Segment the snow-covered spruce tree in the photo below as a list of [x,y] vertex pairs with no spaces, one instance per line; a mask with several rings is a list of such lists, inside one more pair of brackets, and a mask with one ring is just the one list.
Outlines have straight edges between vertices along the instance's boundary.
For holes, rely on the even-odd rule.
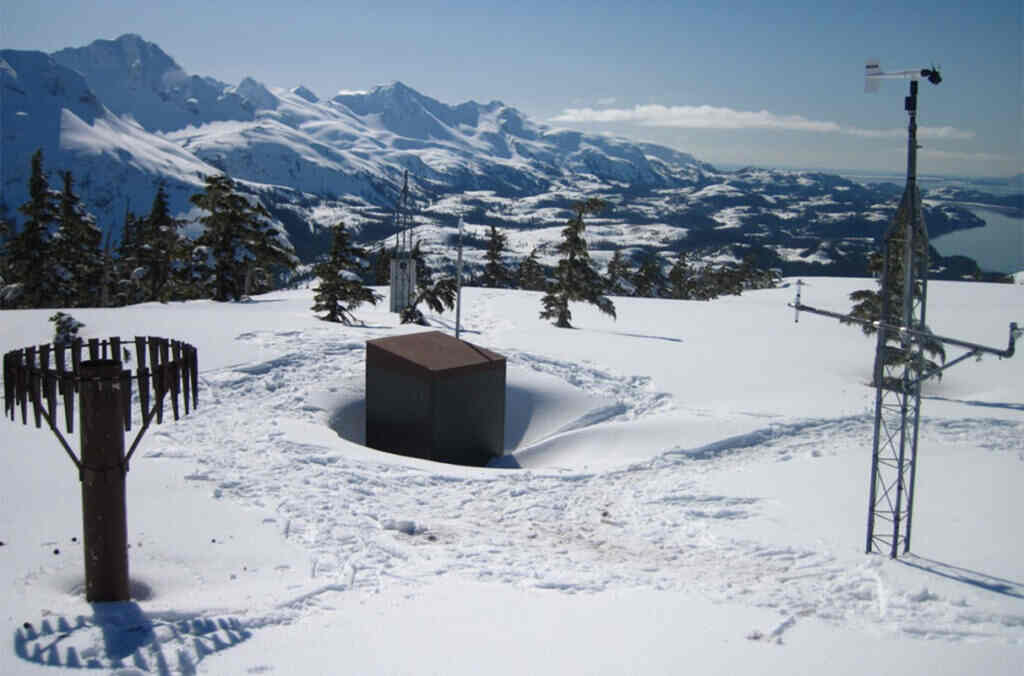
[[326,260],[315,265],[312,272],[320,279],[319,286],[315,289],[313,313],[327,313],[319,318],[326,321],[339,322],[349,326],[354,320],[353,311],[362,303],[376,304],[382,297],[371,289],[363,285],[362,276],[363,269],[367,266],[367,252],[362,248],[354,245],[350,242],[343,223],[338,223],[332,228],[333,238],[331,250]]
[[537,258],[537,250],[534,246],[529,255],[520,264],[518,274],[518,287],[524,290],[539,291],[545,290],[546,282],[545,272],[543,267],[539,262]]
[[400,323],[415,323],[426,326],[427,321],[418,307],[420,303],[424,303],[432,310],[437,313],[441,313],[445,309],[454,310],[457,292],[457,283],[454,277],[444,277],[434,282],[432,272],[421,249],[421,241],[416,241],[410,254],[416,262],[417,292],[410,305],[400,313]]
[[69,314],[62,312],[57,312],[48,319],[54,323],[54,344],[61,345],[71,345],[78,337],[78,330],[84,327],[83,323],[75,319]]
[[35,152],[31,161],[31,173],[29,181],[29,200],[18,209],[25,218],[21,231],[11,239],[8,249],[10,257],[9,266],[15,279],[21,285],[17,291],[16,306],[29,308],[52,307],[58,302],[59,285],[52,254],[52,239],[49,227],[56,222],[58,217],[57,195],[50,188],[43,169],[43,154],[41,149]]
[[61,173],[63,181],[63,188],[59,196],[58,228],[54,241],[54,258],[58,268],[60,306],[65,307],[94,307],[100,305],[102,290],[103,259],[100,248],[102,234],[93,217],[86,212],[73,188],[73,178],[70,170]]
[[171,217],[165,186],[161,183],[154,198],[149,215],[140,222],[139,263],[147,269],[144,281],[147,299],[165,301],[181,296],[176,287],[180,281],[180,273],[185,268],[184,260],[188,255],[185,241],[179,232],[183,223]]
[[555,325],[562,328],[571,328],[571,313],[568,306],[571,301],[592,303],[603,313],[616,317],[613,302],[604,294],[605,283],[592,264],[583,235],[585,227],[583,216],[604,209],[605,203],[596,197],[573,205],[574,214],[562,230],[562,240],[556,249],[562,256],[558,263],[554,282],[549,285],[546,294],[542,299],[543,308],[539,318],[554,320]]
[[[887,248],[883,247],[883,252],[877,252],[869,258],[868,271],[876,280],[877,290],[860,290],[852,292],[849,297],[854,304],[849,313],[849,317],[869,322],[883,321],[894,326],[902,325],[905,231],[910,219],[909,213],[901,207],[896,216],[897,227],[888,235]],[[904,362],[910,356],[904,353],[899,336],[893,332],[887,332],[887,343],[891,344],[883,353],[884,365],[889,366]],[[935,340],[925,340],[922,344],[923,351],[945,363],[946,356],[943,344]],[[918,279],[911,291],[915,299],[920,299],[923,293],[922,280]],[[861,324],[861,329],[866,336],[872,336],[878,329],[868,324]],[[939,367],[933,359],[926,359],[922,366],[927,370]],[[923,241],[915,241],[918,248],[917,255],[927,256]],[[888,316],[882,317],[883,295],[888,297]],[[888,277],[883,280],[883,273],[886,262],[885,251],[888,251]],[[918,330],[930,332],[927,326],[914,326]]]
[[290,245],[280,242],[269,222],[269,214],[259,202],[255,206],[235,191],[233,181],[225,175],[213,175],[206,178],[204,191],[189,198],[191,202],[208,213],[200,220],[206,229],[195,242],[197,247],[207,247],[212,258],[213,272],[211,295],[215,301],[240,300],[243,296],[268,290],[274,268],[292,269],[296,264]]
[[616,249],[608,263],[606,270],[605,281],[607,293],[611,295],[627,295],[630,291],[629,287],[630,285],[628,280],[632,277],[631,271],[620,250]]
[[131,210],[126,208],[123,227],[115,267],[116,291],[115,296],[117,305],[128,305],[147,301],[144,280],[147,270],[143,263],[143,223]]
[[688,263],[686,254],[680,251],[668,275],[668,292],[671,298],[688,300],[695,298],[696,293],[696,282],[695,273],[692,267]]
[[664,295],[666,284],[665,276],[662,270],[662,260],[656,251],[648,251],[643,256],[638,269],[633,277],[633,281],[635,289],[634,296],[641,297],[658,298]]
[[502,259],[502,254],[507,248],[507,236],[491,224],[488,235],[488,245],[485,254],[485,264],[479,281],[481,286],[495,288],[504,288],[509,286],[512,275]]
[[393,248],[389,248],[383,244],[373,257],[373,281],[375,285],[387,285],[390,281],[390,263],[394,254]]

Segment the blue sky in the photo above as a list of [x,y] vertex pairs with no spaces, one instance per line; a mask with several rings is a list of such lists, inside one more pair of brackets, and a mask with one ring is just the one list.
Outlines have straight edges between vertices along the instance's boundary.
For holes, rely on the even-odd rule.
[[1021,1],[877,3],[870,1],[823,7],[810,1],[681,3],[652,1],[567,3],[551,2],[346,2],[339,0],[188,0],[159,4],[136,0],[7,0],[0,9],[0,43],[3,47],[49,51],[133,32],[160,46],[189,73],[212,76],[232,84],[249,75],[270,86],[291,87],[304,84],[323,98],[342,90],[363,90],[395,79],[446,103],[500,99],[536,120],[556,126],[608,133],[669,145],[713,163],[902,172],[905,165],[905,81],[888,81],[876,95],[863,93],[864,59],[876,57],[887,70],[941,65],[944,81],[938,88],[923,83],[920,97],[921,173],[957,175],[1008,175],[1024,171],[1024,36]]

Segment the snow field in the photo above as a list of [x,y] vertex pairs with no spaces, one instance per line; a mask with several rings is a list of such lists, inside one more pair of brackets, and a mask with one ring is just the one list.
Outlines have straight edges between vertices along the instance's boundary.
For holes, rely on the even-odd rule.
[[[363,309],[361,327],[330,326],[312,318],[309,291],[279,292],[245,304],[190,303],[74,312],[88,335],[160,335],[186,340],[200,348],[200,407],[190,417],[151,429],[127,478],[134,602],[105,614],[82,598],[77,476],[49,433],[4,422],[9,472],[0,478],[0,565],[11,581],[0,598],[15,640],[0,657],[3,673],[32,673],[97,665],[127,673],[336,673],[339,663],[359,672],[468,673],[480,670],[588,673],[676,673],[683,660],[708,672],[853,673],[868,649],[907,673],[1012,673],[1024,642],[1024,562],[1017,534],[1024,474],[1023,361],[988,360],[954,368],[925,394],[913,556],[896,561],[864,552],[873,391],[866,387],[873,343],[853,328],[807,314],[793,325],[792,288],[761,291],[708,303],[616,298],[618,322],[574,304],[574,330],[558,330],[537,320],[539,293],[464,289],[465,338],[506,355],[509,364],[506,457],[490,468],[455,467],[380,453],[362,446],[364,340],[412,330],[381,309]],[[1022,305],[1019,287],[932,283],[929,316],[935,332],[997,345]],[[0,337],[4,350],[49,340],[45,311],[5,312]],[[866,280],[814,279],[804,289],[805,303],[842,309],[847,294]],[[429,316],[436,328],[450,328],[453,315]]]

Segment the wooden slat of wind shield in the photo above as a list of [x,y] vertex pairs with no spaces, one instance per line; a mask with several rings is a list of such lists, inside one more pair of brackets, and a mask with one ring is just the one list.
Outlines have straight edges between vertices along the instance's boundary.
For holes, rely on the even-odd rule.
[[111,358],[120,362],[124,361],[121,351],[121,341],[120,337],[111,337],[109,340],[111,352]]
[[73,386],[75,392],[78,392],[79,387],[78,386],[77,376],[80,371],[83,343],[81,339],[75,339],[72,344],[71,348],[72,356],[72,375],[77,377],[72,379]]
[[192,346],[189,346],[192,393],[193,407],[198,408],[198,353],[196,348]]
[[136,366],[137,370],[142,370],[146,364],[146,342],[144,337],[135,337],[134,339],[136,350]]
[[153,404],[157,409],[157,415],[162,421],[162,404],[160,401],[160,369],[159,338],[150,336],[148,339],[148,344],[150,371],[151,380],[153,388]]
[[95,360],[100,359],[100,342],[98,338],[92,338],[88,340],[89,357],[91,360]]
[[154,387],[154,405],[156,409],[156,420],[157,424],[162,424],[163,418],[163,398],[166,387],[166,382],[165,378],[166,374],[164,365],[160,365],[152,372]]
[[75,395],[76,381],[74,375],[66,372],[61,378],[62,382],[61,388],[64,403],[66,430],[68,434],[74,434]]
[[51,423],[56,426],[55,418],[56,408],[56,382],[55,371],[51,371],[49,367],[50,357],[50,346],[48,345],[41,349],[40,356],[40,364],[43,376],[43,391],[47,404],[47,414]]
[[191,371],[189,358],[190,354],[188,344],[180,343],[181,362],[180,371],[185,415],[190,414],[190,401],[191,389],[190,385]]
[[26,365],[28,380],[28,392],[29,400],[33,408],[33,416],[35,424],[37,428],[41,428],[41,416],[39,408],[39,400],[40,385],[37,381],[38,373],[36,355],[36,346],[26,348]]
[[157,372],[159,364],[159,338],[155,337],[148,337],[149,365],[150,371],[154,378]]
[[12,378],[14,372],[13,367],[12,352],[4,353],[3,364],[4,394],[4,416],[14,418],[13,410],[14,396],[14,390]]
[[[161,385],[165,398],[167,393],[173,389],[171,376],[169,342],[167,339],[161,338],[159,343],[160,349],[160,357],[162,368],[161,381]],[[160,401],[158,413],[158,424],[162,424],[163,410],[163,400]]]
[[[67,377],[66,364],[66,345],[57,342],[54,346],[54,358],[56,370],[56,377],[59,395],[64,403],[66,429],[69,434],[72,433],[72,421],[73,409],[69,409],[68,402],[69,393],[73,393],[73,387]],[[57,426],[56,420],[53,425]]]
[[[65,356],[66,349],[65,345],[61,343],[54,344],[54,359],[56,372],[59,379],[63,378],[66,370],[66,363]],[[61,393],[63,396],[63,391]]]
[[180,386],[180,370],[181,356],[180,343],[173,340],[171,344],[173,359],[168,365],[170,372],[170,386],[172,397],[172,407],[174,419],[176,421],[180,420],[179,404]]
[[141,419],[143,426],[147,421],[147,416],[149,415],[150,387],[150,372],[144,365],[140,364],[137,373],[139,384],[139,400],[141,412]]
[[131,430],[131,420],[132,416],[131,409],[132,387],[132,375],[130,370],[122,370],[120,376],[120,383],[122,398],[122,411],[124,419],[124,430],[127,432]]
[[27,405],[28,383],[28,371],[24,361],[24,349],[19,352],[19,361],[17,370],[16,387],[16,394],[19,405],[21,409],[21,414],[23,425],[27,425]]
[[41,405],[42,379],[40,372],[36,369],[32,369],[29,373],[31,401],[33,409],[34,422],[37,429],[41,428],[42,424]]
[[180,420],[179,400],[180,390],[180,366],[179,362],[173,361],[164,366],[168,371],[169,382],[170,386],[173,416],[175,421]]

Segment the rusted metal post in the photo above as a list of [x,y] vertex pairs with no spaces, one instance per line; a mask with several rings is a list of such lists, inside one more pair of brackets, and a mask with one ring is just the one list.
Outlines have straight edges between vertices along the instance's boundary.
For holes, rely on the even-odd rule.
[[121,370],[121,361],[96,359],[81,362],[80,375],[80,397],[81,471],[86,588],[86,599],[90,602],[128,601],[130,597],[124,463],[124,423]]

